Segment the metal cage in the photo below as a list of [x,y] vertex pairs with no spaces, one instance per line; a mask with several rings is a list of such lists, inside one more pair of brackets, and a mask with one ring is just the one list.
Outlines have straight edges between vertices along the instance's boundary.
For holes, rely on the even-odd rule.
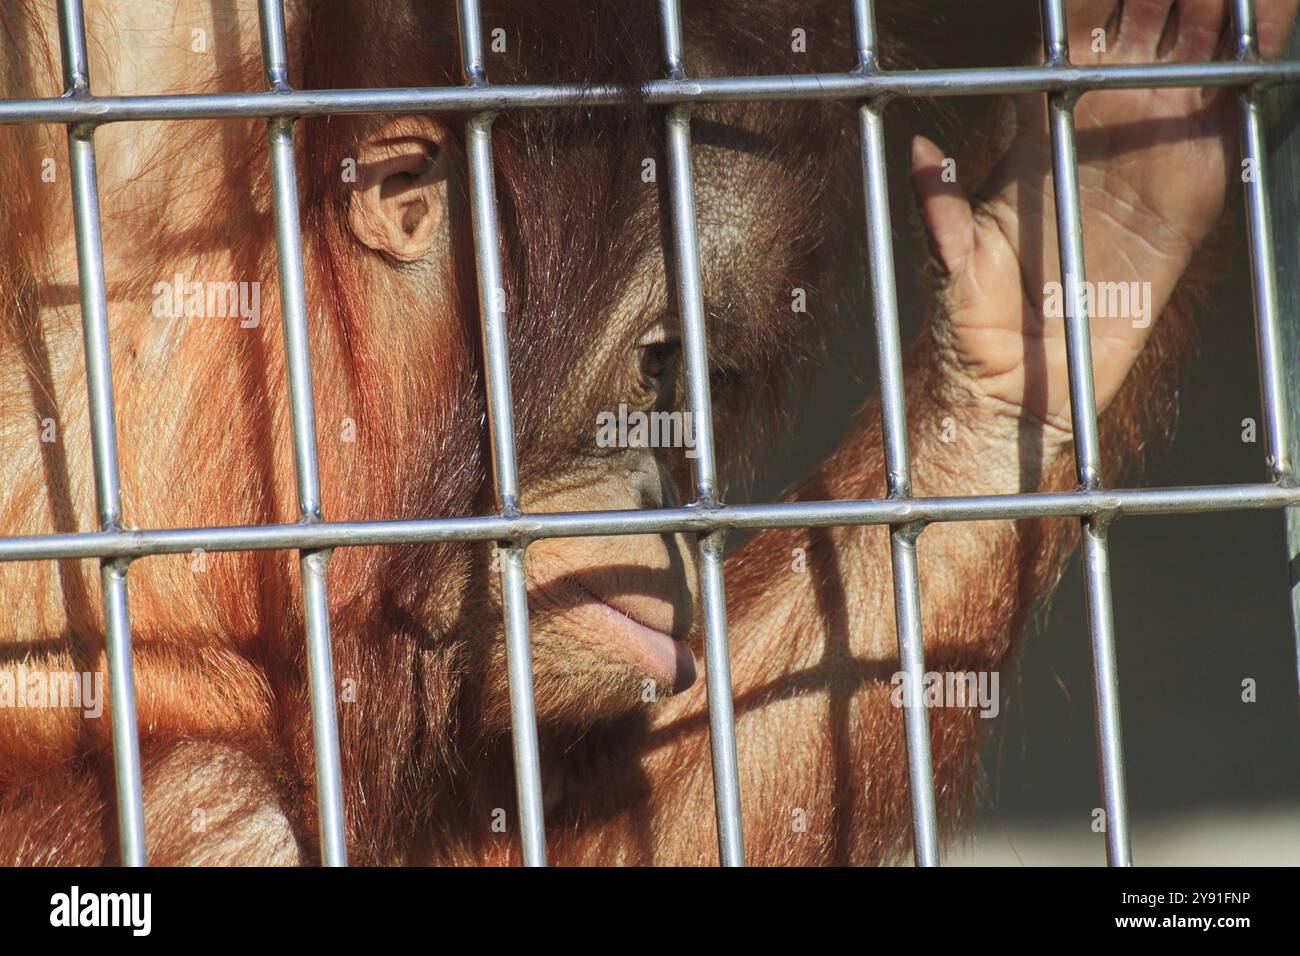
[[[1276,261],[1263,90],[1300,81],[1300,60],[1260,62],[1252,0],[1233,0],[1236,62],[1080,68],[1069,61],[1064,0],[1042,0],[1044,66],[892,72],[879,67],[873,0],[852,0],[857,62],[840,74],[690,78],[684,58],[679,0],[659,0],[665,77],[644,84],[645,101],[665,107],[673,242],[690,412],[696,425],[695,500],[686,506],[645,511],[527,514],[520,510],[492,157],[492,125],[497,110],[557,107],[577,101],[614,108],[624,101],[620,90],[569,85],[492,85],[486,76],[478,0],[457,0],[464,86],[415,89],[294,90],[289,86],[282,0],[259,0],[266,91],[223,94],[103,97],[91,94],[82,0],[58,0],[64,97],[0,102],[0,124],[59,124],[67,126],[99,532],[0,537],[0,561],[99,559],[103,586],[120,843],[125,865],[147,862],[127,591],[128,568],[137,558],[192,551],[296,550],[300,553],[319,804],[321,859],[327,865],[345,865],[346,852],[326,573],[331,548],[450,541],[499,542],[523,863],[544,866],[546,851],[524,572],[526,546],[537,538],[680,532],[695,534],[699,553],[709,719],[721,863],[738,866],[744,861],[722,559],[724,538],[729,530],[886,524],[890,527],[897,637],[907,700],[920,700],[925,665],[915,548],[929,522],[1073,516],[1080,521],[1109,864],[1131,864],[1109,569],[1108,529],[1119,516],[1300,506],[1292,463],[1300,406],[1288,392],[1283,356],[1300,354],[1300,321],[1291,285],[1279,290],[1279,275],[1296,276],[1300,263]],[[300,521],[286,525],[128,530],[122,524],[94,136],[104,122],[222,118],[267,118]],[[332,522],[322,516],[294,152],[294,119],[327,113],[466,112],[469,173],[497,514],[465,518]],[[815,99],[855,100],[858,108],[888,485],[883,499],[726,506],[716,496],[715,454],[691,162],[691,111],[696,102]],[[1065,493],[929,498],[912,497],[884,140],[884,107],[893,98],[1037,92],[1048,96],[1061,273],[1077,278],[1066,320],[1069,376],[1079,490]],[[1095,89],[1194,86],[1240,86],[1242,153],[1255,172],[1245,184],[1269,481],[1257,484],[1115,490],[1103,486],[1091,361],[1073,107],[1080,94]],[[904,707],[916,863],[936,866],[939,854],[928,720],[924,706]],[[1289,322],[1283,327],[1281,296],[1287,296]]]

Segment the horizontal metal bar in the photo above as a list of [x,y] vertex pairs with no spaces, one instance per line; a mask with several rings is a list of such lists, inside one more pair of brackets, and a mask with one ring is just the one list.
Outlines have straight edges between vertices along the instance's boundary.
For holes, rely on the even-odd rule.
[[[656,105],[734,101],[860,99],[878,96],[933,97],[1142,88],[1268,85],[1278,83],[1300,83],[1300,61],[1149,64],[1129,66],[1046,66],[792,75],[651,80],[641,87],[645,102]],[[625,90],[612,85],[534,84],[449,87],[239,92],[235,93],[23,99],[0,102],[0,124],[93,123],[228,118],[257,118],[404,112],[473,112],[570,106],[615,106],[629,101]]]
[[0,537],[0,562],[105,558],[135,559],[153,555],[187,553],[197,549],[214,552],[304,549],[472,541],[525,541],[550,538],[752,530],[794,527],[829,527],[1066,517],[1185,514],[1286,508],[1300,504],[1300,489],[1258,484],[1193,487],[858,501],[829,501],[725,506],[709,509],[685,508],[416,519],[145,530]]

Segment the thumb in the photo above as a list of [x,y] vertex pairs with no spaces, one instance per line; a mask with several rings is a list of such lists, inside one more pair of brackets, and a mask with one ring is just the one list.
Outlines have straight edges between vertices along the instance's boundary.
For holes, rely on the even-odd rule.
[[933,141],[919,135],[913,138],[911,161],[911,183],[934,254],[950,276],[964,269],[974,247],[974,220],[971,205],[961,186],[957,182],[955,161],[948,160]]

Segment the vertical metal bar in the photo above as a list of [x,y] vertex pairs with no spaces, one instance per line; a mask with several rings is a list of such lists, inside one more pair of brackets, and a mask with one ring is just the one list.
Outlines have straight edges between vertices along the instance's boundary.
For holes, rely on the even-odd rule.
[[[292,119],[279,116],[268,121],[280,293],[293,438],[301,523],[323,521],[317,452],[314,407]],[[328,550],[300,551],[316,778],[319,807],[321,860],[325,866],[346,866],[346,832],[327,590]],[[288,91],[287,46],[281,0],[259,0],[265,76],[273,91]]]
[[[690,107],[684,104],[670,108],[666,121],[670,195],[677,286],[688,394],[695,441],[694,476],[697,508],[717,507],[718,495],[707,347],[692,170]],[[745,863],[723,568],[724,534],[715,531],[697,539],[703,614],[707,694],[720,860],[724,866],[740,866]],[[660,0],[665,65],[671,79],[685,77],[680,13],[677,0]]]
[[[1291,486],[1297,479],[1291,441],[1300,439],[1300,389],[1288,393],[1284,369],[1291,368],[1294,382],[1294,362],[1300,355],[1299,267],[1293,258],[1284,264],[1290,283],[1282,286],[1291,310],[1289,323],[1283,327],[1278,263],[1274,241],[1273,206],[1279,206],[1285,224],[1288,213],[1293,233],[1300,201],[1294,181],[1282,176],[1278,184],[1271,184],[1268,159],[1274,151],[1290,150],[1292,164],[1279,163],[1279,169],[1292,169],[1300,148],[1294,139],[1285,147],[1287,132],[1279,128],[1284,122],[1280,96],[1297,103],[1294,86],[1270,93],[1251,86],[1240,93],[1241,155],[1250,175],[1243,177],[1251,267],[1262,412],[1265,422],[1267,465],[1271,479]],[[1297,677],[1300,681],[1300,507],[1285,510],[1293,625],[1297,658]],[[1233,0],[1233,14],[1238,60],[1252,61],[1260,58],[1253,0]],[[1300,49],[1300,28],[1294,30],[1289,44],[1293,54]],[[1269,138],[1278,144],[1270,151]],[[1292,235],[1290,251],[1296,251]],[[1286,125],[1293,131],[1294,120]]]
[[[1300,440],[1300,375],[1293,370],[1300,369],[1300,233],[1296,230],[1300,219],[1300,180],[1285,174],[1259,188],[1268,197],[1272,230],[1265,234],[1273,239],[1271,251],[1276,251],[1274,280],[1278,295],[1278,308],[1281,382],[1284,398],[1282,435],[1291,448]],[[1264,168],[1263,156],[1268,158],[1270,169],[1300,170],[1300,88],[1296,85],[1278,85],[1260,93],[1260,110],[1265,139],[1265,152],[1255,167],[1256,174]],[[1297,659],[1297,689],[1300,689],[1300,506],[1284,509],[1294,639]],[[1282,467],[1275,470],[1278,481],[1293,487],[1299,478],[1288,456],[1279,460]],[[1300,61],[1300,24],[1296,24],[1285,57]]]
[[143,792],[138,734],[138,721],[132,659],[126,561],[101,561],[101,579],[107,636],[106,648],[110,685],[110,706],[121,857],[124,866],[145,866],[147,862],[146,838],[143,811]]
[[[882,426],[888,498],[909,498],[912,494],[901,345],[883,123],[883,102],[874,99],[859,106],[864,192],[881,390]],[[921,524],[891,526],[890,537],[897,640],[905,685],[904,717],[913,818],[913,856],[918,867],[939,865],[938,833],[928,713],[923,703],[925,664],[916,547]],[[877,41],[872,0],[854,0],[854,13],[859,72],[877,69]]]
[[[519,490],[509,368],[506,304],[501,265],[491,137],[494,114],[490,112],[472,115],[466,123],[471,195],[471,208],[482,331],[491,446],[497,497],[503,516],[519,515]],[[517,797],[520,819],[523,863],[527,866],[546,866],[546,841],[528,616],[524,546],[513,544],[503,547],[501,574]],[[459,28],[464,79],[472,86],[486,84],[478,0],[458,0]]]
[[[121,506],[106,292],[93,124],[69,126],[68,143],[83,331],[95,490],[101,529],[115,531],[121,528]],[[142,784],[126,578],[127,561],[101,560],[107,662],[109,671],[111,725],[120,846],[123,866],[144,866],[147,860],[144,825]],[[63,79],[69,96],[90,96],[84,14],[80,0],[60,0],[58,11]]]
[[259,11],[260,41],[263,54],[264,73],[269,86],[273,91],[286,91],[290,89],[287,66],[288,59],[287,46],[287,36],[282,2],[261,0]]
[[[1084,292],[1085,269],[1074,119],[1075,98],[1069,93],[1048,96],[1060,263],[1067,301],[1066,330],[1070,394],[1077,472],[1081,487],[1091,490],[1101,489],[1100,450],[1092,365],[1090,327]],[[1105,806],[1108,862],[1115,867],[1132,865],[1125,784],[1107,530],[1110,520],[1096,517],[1082,520],[1082,554],[1093,661],[1099,758]],[[1069,62],[1068,35],[1063,0],[1042,0],[1044,46],[1048,65],[1065,65]]]
[[[1277,268],[1272,232],[1264,125],[1262,119],[1259,91],[1251,86],[1240,94],[1241,116],[1241,151],[1251,170],[1244,183],[1257,337],[1257,354],[1260,374],[1261,406],[1265,423],[1267,462],[1271,478],[1276,480],[1291,476],[1293,472],[1289,439],[1283,419],[1286,401],[1282,373],[1282,336],[1278,305]],[[1233,15],[1238,43],[1237,55],[1239,60],[1256,60],[1259,56],[1253,0],[1233,0]]]

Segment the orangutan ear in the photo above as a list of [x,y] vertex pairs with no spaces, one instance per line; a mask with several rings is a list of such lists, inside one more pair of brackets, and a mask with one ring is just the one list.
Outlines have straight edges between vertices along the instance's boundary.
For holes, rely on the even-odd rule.
[[412,115],[394,118],[364,140],[357,153],[356,178],[348,203],[348,221],[350,229],[359,242],[397,261],[410,262],[425,256],[446,215],[447,193],[446,187],[448,131],[428,116]]

